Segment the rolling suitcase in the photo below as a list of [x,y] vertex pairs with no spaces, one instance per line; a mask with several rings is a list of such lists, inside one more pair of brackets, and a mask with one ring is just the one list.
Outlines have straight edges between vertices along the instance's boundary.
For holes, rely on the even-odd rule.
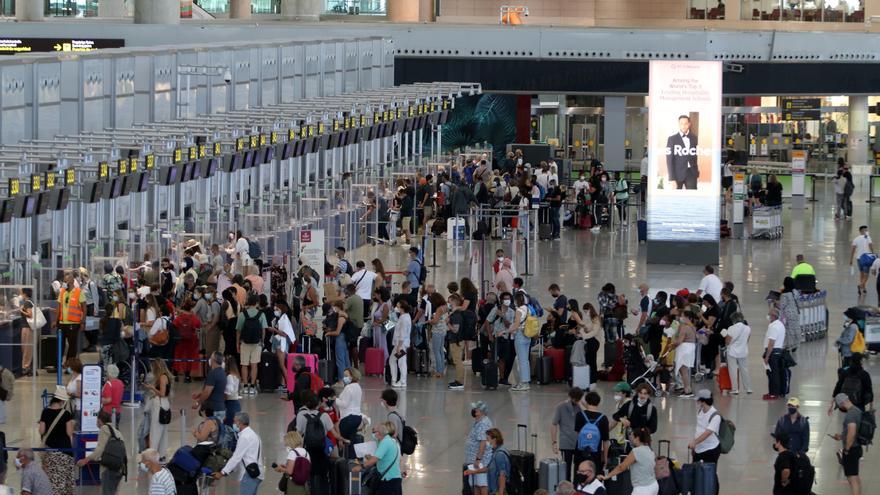
[[[658,495],[676,495],[679,493],[675,477],[672,475],[673,471],[673,463],[670,457],[671,449],[671,442],[668,440],[660,440],[658,443],[657,455],[655,465],[655,474],[659,487]],[[664,456],[663,452],[663,446],[666,445],[666,452]]]
[[280,371],[277,357],[273,352],[264,351],[261,355],[261,359],[258,368],[258,375],[257,379],[259,383],[260,391],[265,392],[275,392],[280,385]]
[[726,364],[722,364],[719,368],[717,376],[718,383],[719,389],[722,393],[722,395],[727,395],[732,388],[732,384],[728,366]]
[[429,373],[429,365],[428,350],[411,348],[409,355],[413,356],[413,361],[411,369],[416,376],[427,376]]
[[638,242],[646,242],[647,238],[647,224],[646,220],[641,219],[637,221],[637,228]]
[[596,207],[596,217],[598,225],[609,225],[611,217],[611,212],[609,204],[597,204]]
[[573,367],[572,377],[572,386],[577,387],[583,390],[589,390],[590,384],[590,370],[589,366],[577,366]]
[[479,345],[479,339],[478,341],[478,346],[472,350],[471,357],[471,363],[472,372],[475,374],[481,373],[483,371],[484,351]]
[[379,376],[383,374],[384,366],[384,354],[381,348],[371,347],[366,349],[364,364],[365,375]]
[[716,463],[711,463],[700,462],[695,464],[695,479],[693,495],[716,495],[716,482],[717,484]]
[[549,216],[550,212],[549,208],[545,207],[540,207],[538,215],[539,220],[538,223],[538,236],[539,240],[550,240],[552,237],[552,227]]
[[352,472],[353,462],[344,458],[338,458],[330,467],[330,489],[329,493],[332,495],[361,495],[361,474]]
[[[534,493],[537,488],[537,475],[535,467],[535,457],[534,452],[528,451],[528,425],[522,424],[517,424],[517,450],[509,451],[511,467],[514,474],[511,478],[511,493],[528,494]],[[524,437],[525,450],[522,450],[523,444],[519,440]],[[533,435],[535,446],[537,442],[537,435]]]
[[615,342],[606,340],[604,347],[604,358],[602,366],[607,369],[609,369],[613,367],[617,359],[617,355]]
[[566,479],[567,466],[564,460],[553,458],[548,458],[540,460],[538,471],[539,484],[538,488],[547,490],[550,493],[555,493],[558,484]]
[[326,346],[326,359],[322,359],[318,361],[318,376],[323,380],[325,384],[330,384],[335,383],[336,370],[335,369],[335,359],[332,358],[331,347],[335,347],[332,342],[328,342]]
[[536,363],[536,380],[539,384],[544,385],[550,384],[553,378],[553,358],[548,355],[545,355],[543,346],[539,346],[541,351]]
[[565,380],[565,350],[563,349],[550,348],[545,351],[545,356],[550,356],[552,363],[552,369],[551,380],[557,382],[561,382]]
[[606,478],[605,482],[604,482],[607,495],[628,495],[632,494],[633,490],[630,471],[627,470],[613,478]]

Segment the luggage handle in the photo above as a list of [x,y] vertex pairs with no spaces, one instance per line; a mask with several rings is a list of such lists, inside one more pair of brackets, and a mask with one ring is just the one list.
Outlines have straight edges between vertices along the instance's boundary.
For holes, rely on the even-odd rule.
[[671,450],[671,441],[667,440],[659,440],[658,445],[658,454],[659,456],[663,456],[662,452],[662,448],[664,444],[665,444],[667,448],[667,452],[665,457],[668,459],[670,458]]
[[522,445],[520,442],[520,432],[524,432],[523,436],[525,445],[525,449],[528,449],[528,425],[524,424],[517,424],[517,450],[523,450]]

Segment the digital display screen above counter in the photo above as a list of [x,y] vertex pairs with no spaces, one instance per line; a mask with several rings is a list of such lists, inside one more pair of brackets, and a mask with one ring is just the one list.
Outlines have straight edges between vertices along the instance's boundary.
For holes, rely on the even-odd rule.
[[102,49],[125,47],[125,39],[90,38],[86,39],[54,38],[0,38],[0,55],[14,55],[20,53],[49,52],[86,52]]

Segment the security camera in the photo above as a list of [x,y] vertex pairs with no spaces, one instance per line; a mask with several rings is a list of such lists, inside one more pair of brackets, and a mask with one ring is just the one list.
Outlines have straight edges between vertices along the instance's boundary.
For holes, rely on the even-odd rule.
[[224,81],[227,85],[231,83],[232,79],[232,75],[230,70],[227,69],[223,74],[223,77]]

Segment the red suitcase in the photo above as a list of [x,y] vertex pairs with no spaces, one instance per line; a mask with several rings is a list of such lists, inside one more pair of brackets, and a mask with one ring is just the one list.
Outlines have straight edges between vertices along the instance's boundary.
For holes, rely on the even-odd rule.
[[565,381],[565,359],[564,361],[565,353],[564,349],[549,348],[544,351],[544,355],[552,358],[552,381],[559,382]]
[[719,389],[722,393],[732,390],[732,385],[731,378],[729,372],[728,366],[726,364],[722,364],[718,371],[717,377]]
[[366,349],[364,366],[365,374],[367,375],[382,376],[384,373],[384,353],[382,349],[377,347],[373,347]]

